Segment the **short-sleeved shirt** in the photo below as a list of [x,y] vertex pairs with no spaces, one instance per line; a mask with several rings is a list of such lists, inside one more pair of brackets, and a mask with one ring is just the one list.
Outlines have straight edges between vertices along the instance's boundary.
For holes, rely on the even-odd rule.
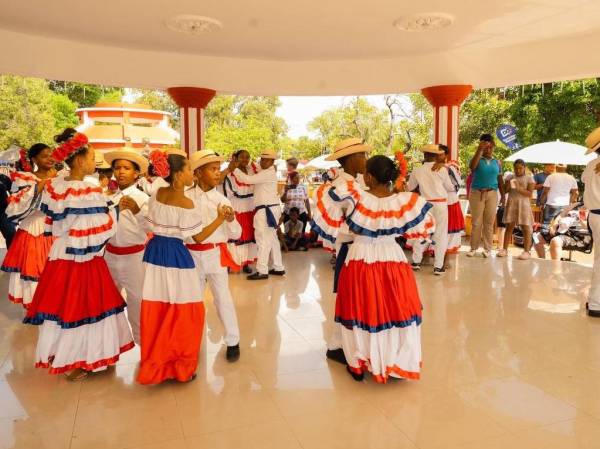
[[571,190],[578,189],[577,181],[573,176],[567,173],[553,173],[547,177],[544,183],[544,188],[549,188],[546,204],[550,206],[568,206],[570,203],[570,194]]
[[495,159],[489,159],[481,158],[476,168],[473,172],[473,180],[471,185],[471,189],[476,190],[485,190],[489,189],[494,190],[498,190],[498,177],[500,174],[500,162]]
[[303,222],[299,221],[299,220],[294,223],[293,224],[292,220],[288,220],[285,224],[284,227],[286,237],[287,236],[294,237],[302,233],[303,229]]
[[549,175],[544,172],[541,172],[534,175],[534,181],[536,185],[541,185],[541,187],[537,189],[536,190],[536,205],[541,206],[540,202],[543,191],[543,185],[545,181]]
[[299,185],[288,189],[286,193],[284,209],[285,213],[289,214],[290,209],[294,207],[298,208],[300,214],[307,212],[306,207],[306,200],[308,200],[308,193],[306,187],[303,185]]

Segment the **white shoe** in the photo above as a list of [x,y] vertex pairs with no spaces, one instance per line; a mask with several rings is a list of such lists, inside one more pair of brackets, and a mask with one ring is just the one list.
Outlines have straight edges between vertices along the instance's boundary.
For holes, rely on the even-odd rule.
[[496,256],[501,258],[502,257],[506,257],[508,255],[507,250],[503,249],[502,249],[497,252]]
[[485,250],[482,252],[482,256],[483,258],[487,258],[491,257],[491,251]]
[[476,255],[476,250],[471,250],[465,255],[468,257],[475,257]]
[[531,256],[530,252],[524,251],[518,256],[518,259],[523,260],[529,260]]

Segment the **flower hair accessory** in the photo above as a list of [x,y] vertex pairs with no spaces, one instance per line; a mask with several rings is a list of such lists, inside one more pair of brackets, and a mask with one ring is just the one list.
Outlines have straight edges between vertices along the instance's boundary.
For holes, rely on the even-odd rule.
[[399,178],[404,179],[402,180],[406,179],[408,171],[408,164],[403,152],[399,151],[395,153],[395,159],[398,164],[400,172],[400,174]]
[[150,153],[149,158],[151,164],[153,169],[154,174],[160,177],[165,178],[169,176],[170,172],[170,166],[168,162],[168,157],[166,153],[160,150],[155,150]]
[[21,148],[19,151],[19,161],[21,169],[26,172],[33,172],[32,167],[28,157],[27,151],[25,149]]
[[86,135],[81,133],[76,133],[71,138],[64,142],[55,149],[52,154],[53,159],[58,162],[63,162],[76,152],[83,147],[88,144],[88,139]]

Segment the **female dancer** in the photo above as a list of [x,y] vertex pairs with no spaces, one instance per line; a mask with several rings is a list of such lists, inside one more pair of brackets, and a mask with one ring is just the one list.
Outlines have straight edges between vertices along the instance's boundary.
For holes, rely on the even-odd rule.
[[49,258],[24,321],[29,324],[40,325],[36,354],[36,367],[50,368],[50,373],[68,373],[69,380],[79,380],[87,376],[88,372],[103,369],[116,362],[121,354],[134,346],[130,329],[124,312],[125,303],[114,283],[101,253],[106,242],[115,233],[115,215],[100,187],[83,181],[85,176],[95,172],[94,150],[88,146],[87,136],[69,128],[54,139],[60,144],[52,154],[57,162],[65,162],[70,168],[69,176],[49,181],[42,195],[41,209],[46,215],[46,231],[51,233],[56,239],[50,251]]
[[170,379],[185,382],[194,380],[204,325],[205,310],[202,300],[203,293],[194,260],[183,241],[191,237],[196,243],[200,243],[214,232],[223,222],[226,215],[226,209],[220,206],[215,220],[203,228],[201,209],[185,194],[185,188],[193,185],[193,174],[185,154],[180,150],[171,149],[164,152],[157,150],[150,154],[150,159],[156,174],[165,178],[169,186],[158,189],[155,195],[150,198],[148,205],[148,220],[153,237],[147,243],[143,258],[145,271],[142,293],[141,318],[141,363],[137,380],[142,384],[157,384]]
[[234,259],[238,265],[243,266],[244,273],[249,273],[252,271],[249,266],[256,261],[257,249],[254,233],[254,210],[253,185],[247,184],[242,182],[234,175],[233,171],[238,168],[243,172],[250,175],[258,173],[259,169],[251,160],[249,152],[245,150],[240,150],[233,154],[232,159],[223,183],[223,194],[230,200],[235,211],[235,215],[242,228],[242,233],[239,239],[230,242],[230,250]]
[[[36,143],[26,152],[22,149],[19,163],[21,170],[11,173],[13,195],[9,197],[6,212],[8,220],[18,222],[19,228],[1,266],[1,270],[10,273],[8,293],[9,300],[15,303],[21,303],[26,309],[31,302],[41,275],[45,266],[54,237],[44,235],[44,224],[45,216],[40,210],[40,206],[42,195],[46,182],[56,175],[51,149],[43,143]],[[35,164],[36,170],[31,174],[31,162]]]
[[334,201],[345,202],[347,206],[346,222],[351,232],[355,235],[339,277],[340,288],[337,293],[335,320],[341,328],[343,350],[348,364],[347,369],[355,380],[362,381],[364,371],[371,372],[376,382],[385,383],[389,376],[401,378],[418,379],[420,375],[421,357],[420,329],[422,308],[414,275],[400,246],[394,238],[401,236],[408,238],[427,238],[433,231],[433,221],[428,211],[432,206],[415,193],[392,193],[392,186],[398,175],[398,170],[393,162],[385,156],[377,155],[368,160],[364,180],[370,191],[363,191],[353,180],[330,190],[329,195]]

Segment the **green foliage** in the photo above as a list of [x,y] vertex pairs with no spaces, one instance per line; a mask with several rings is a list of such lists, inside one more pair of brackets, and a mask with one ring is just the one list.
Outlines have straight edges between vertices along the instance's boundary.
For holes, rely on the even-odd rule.
[[54,112],[53,92],[49,90],[46,81],[39,79],[18,77],[18,76],[5,75],[0,77],[0,150],[4,150],[13,143],[27,148],[36,142],[51,143],[56,131]]
[[48,85],[51,90],[57,93],[66,95],[81,108],[94,106],[100,100],[105,99],[109,102],[120,102],[123,94],[123,89],[121,88],[65,81],[49,80]]
[[263,150],[269,148],[280,150],[282,144],[286,143],[287,125],[284,120],[276,115],[276,111],[280,104],[279,97],[237,96],[217,96],[209,104],[205,111],[206,130],[205,141],[206,148],[212,149],[220,153],[228,155],[239,149],[243,148],[249,151],[254,158]]
[[75,112],[78,106],[64,94],[52,93],[51,100],[54,113],[54,126],[57,131],[69,127],[75,127],[80,123]]

